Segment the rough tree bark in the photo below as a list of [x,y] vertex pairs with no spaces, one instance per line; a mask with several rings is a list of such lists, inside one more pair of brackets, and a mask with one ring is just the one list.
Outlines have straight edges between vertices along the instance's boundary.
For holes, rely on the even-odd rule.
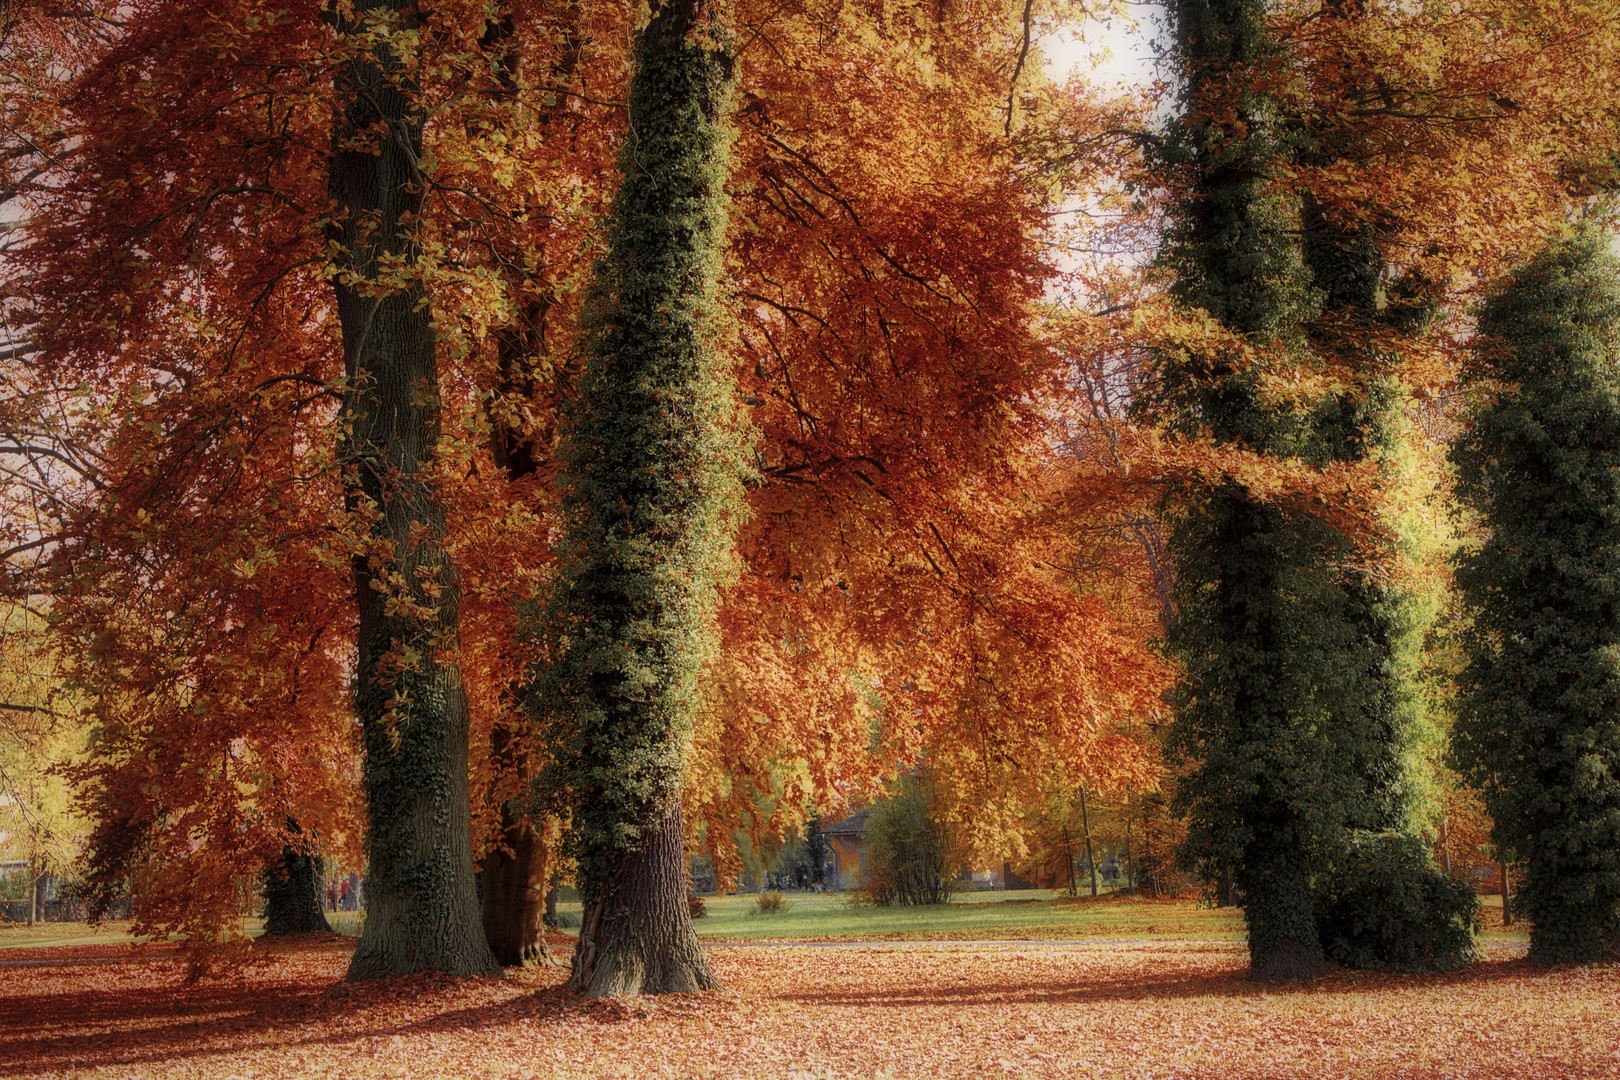
[[591,997],[622,996],[655,992],[694,992],[719,986],[701,953],[687,903],[687,876],[679,802],[673,802],[661,824],[647,834],[643,848],[625,860],[615,881],[585,915],[570,982]]
[[[544,940],[546,902],[551,861],[544,844],[529,815],[515,799],[500,803],[500,845],[487,851],[481,866],[483,928],[492,953],[502,967],[535,966],[552,961]],[[511,752],[515,734],[507,727],[498,727],[492,735],[492,757],[497,763],[507,759]],[[512,765],[513,771],[525,788],[531,774],[522,760]]]
[[[492,758],[501,774],[491,780],[491,795],[499,801],[499,842],[488,849],[481,863],[483,925],[492,950],[501,966],[529,966],[552,961],[545,943],[548,896],[555,905],[550,885],[554,860],[522,799],[535,775],[529,751],[533,734],[501,725],[492,734]],[[515,296],[528,294],[515,323],[496,331],[498,383],[495,396],[533,403],[561,388],[545,385],[535,366],[546,349],[547,316],[555,297],[540,268],[509,282]],[[533,109],[519,107],[520,76],[525,58],[510,5],[489,19],[478,45],[492,62],[491,98],[512,105],[504,123],[490,125],[486,130],[505,133],[520,125],[549,130],[566,98],[556,94],[554,106]],[[549,462],[553,430],[524,430],[514,421],[516,413],[491,409],[491,453],[496,464],[513,484],[534,476]],[[568,85],[581,57],[585,39],[578,28],[583,14],[577,3],[561,6],[556,28],[562,47],[553,57],[545,81],[554,86]],[[512,211],[543,218],[547,209],[526,196]],[[525,678],[507,689],[512,701],[521,701],[528,689]],[[507,265],[524,265],[536,254],[511,252]],[[499,798],[503,783],[518,796]],[[548,416],[553,410],[541,407],[534,412]]]
[[423,117],[410,73],[419,11],[405,0],[362,0],[334,19],[342,44],[353,51],[337,74],[339,102],[329,180],[333,219],[329,231],[336,271],[333,278],[346,364],[346,433],[340,448],[350,513],[368,529],[353,563],[359,616],[356,704],[365,748],[364,783],[368,804],[368,916],[347,976],[353,981],[431,969],[465,976],[499,971],[483,934],[473,873],[468,780],[468,710],[457,661],[459,594],[452,561],[444,546],[444,510],[424,475],[438,447],[440,409],[432,314],[418,266],[417,227],[427,186],[421,170]]

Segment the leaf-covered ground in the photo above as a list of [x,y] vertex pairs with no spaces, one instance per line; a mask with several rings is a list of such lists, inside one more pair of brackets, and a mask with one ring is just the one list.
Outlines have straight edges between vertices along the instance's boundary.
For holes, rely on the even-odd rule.
[[1305,988],[1263,988],[1245,982],[1242,947],[1219,942],[1054,946],[1034,942],[992,947],[927,943],[832,947],[716,946],[707,951],[727,990],[717,995],[584,1004],[561,990],[557,968],[467,983],[420,976],[355,987],[338,983],[354,943],[337,936],[271,944],[266,962],[230,979],[186,987],[169,947],[114,945],[4,950],[0,962],[0,1076],[195,1077],[884,1077],[1557,1078],[1620,1077],[1620,966],[1545,970],[1528,966],[1515,946],[1492,946],[1487,960],[1458,975],[1418,978],[1339,972]]

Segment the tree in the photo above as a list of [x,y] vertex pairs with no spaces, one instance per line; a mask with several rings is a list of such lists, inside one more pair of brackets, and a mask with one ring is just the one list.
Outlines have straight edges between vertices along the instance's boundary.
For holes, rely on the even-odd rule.
[[1620,474],[1611,457],[1620,446],[1620,265],[1604,252],[1604,235],[1587,228],[1552,239],[1546,249],[1517,270],[1484,308],[1472,378],[1494,391],[1454,450],[1459,488],[1479,514],[1486,538],[1457,556],[1457,584],[1470,620],[1462,636],[1467,663],[1461,674],[1453,756],[1484,793],[1497,844],[1525,860],[1526,874],[1514,904],[1532,919],[1531,959],[1543,963],[1590,962],[1611,957],[1620,939],[1620,670],[1615,661],[1620,642]]
[[[1434,313],[1460,267],[1489,261],[1490,242],[1525,235],[1560,198],[1562,160],[1580,156],[1573,128],[1602,121],[1533,67],[1504,63],[1497,42],[1503,17],[1523,22],[1524,41],[1557,49],[1584,78],[1595,58],[1613,53],[1613,19],[1597,35],[1562,12],[1512,11],[1486,4],[1453,22],[1428,9],[1375,7],[1350,1],[1325,5],[1190,2],[1176,5],[1176,55],[1184,65],[1183,115],[1157,153],[1173,210],[1163,266],[1177,275],[1168,292],[1183,314],[1160,333],[1158,376],[1139,416],[1161,406],[1172,434],[1208,457],[1178,472],[1177,616],[1167,639],[1184,664],[1172,747],[1191,769],[1180,798],[1193,817],[1186,851],[1213,880],[1229,865],[1246,896],[1255,977],[1295,977],[1321,970],[1319,943],[1306,918],[1311,881],[1347,852],[1354,830],[1417,830],[1423,818],[1411,767],[1422,729],[1406,682],[1416,639],[1400,588],[1380,580],[1402,572],[1398,519],[1385,509],[1399,466],[1396,411],[1406,383],[1424,389],[1448,378],[1415,334]],[[1501,205],[1463,197],[1456,186],[1503,169],[1517,178]],[[1414,36],[1434,44],[1414,66]],[[1412,873],[1437,873],[1402,857]]]
[[[1023,828],[1016,801],[1034,801],[1055,757],[1092,770],[1103,784],[1150,768],[1112,721],[1155,701],[1165,672],[1105,592],[1075,587],[1073,516],[1055,509],[1052,455],[1070,393],[1069,365],[1041,331],[1044,293],[1055,282],[1061,184],[1042,173],[1048,136],[1069,160],[1063,176],[1085,198],[1125,140],[1112,132],[1124,110],[1079,89],[1060,95],[1030,63],[1019,77],[1011,136],[1007,127],[1008,73],[1020,52],[1023,4],[839,10],[840,33],[829,34],[806,11],[775,17],[741,58],[734,219],[738,385],[761,434],[755,458],[760,474],[738,542],[745,572],[721,608],[722,648],[708,686],[711,703],[696,734],[688,805],[726,873],[738,865],[728,839],[753,820],[754,797],[780,778],[775,817],[757,826],[780,836],[812,805],[830,817],[877,795],[927,747],[946,816],[987,853]],[[816,47],[776,54],[762,44],[815,40]]]
[[712,10],[701,3],[663,3],[637,37],[629,106],[630,130],[620,155],[621,185],[609,217],[607,254],[598,266],[588,324],[590,357],[568,423],[561,485],[567,532],[555,609],[555,653],[542,677],[542,703],[559,720],[556,775],[568,792],[584,919],[570,982],[593,997],[707,989],[718,985],[697,947],[685,898],[687,873],[680,801],[684,751],[699,703],[696,682],[713,644],[716,589],[727,572],[741,499],[741,447],[728,378],[716,352],[721,332],[714,293],[722,248],[732,55]]
[[[1308,978],[1326,969],[1312,917],[1310,884],[1346,823],[1345,801],[1355,795],[1336,734],[1332,679],[1343,675],[1351,635],[1342,597],[1327,568],[1348,555],[1348,544],[1330,526],[1230,484],[1189,492],[1174,536],[1179,614],[1168,639],[1184,666],[1170,746],[1195,767],[1180,786],[1181,806],[1190,812],[1188,848],[1211,881],[1229,869],[1243,893],[1254,979]],[[1299,363],[1305,347],[1299,328],[1310,318],[1312,298],[1293,236],[1291,201],[1271,185],[1294,153],[1271,89],[1289,76],[1259,0],[1188,0],[1175,6],[1176,53],[1187,67],[1182,123],[1171,130],[1165,157],[1184,194],[1172,227],[1169,261],[1179,274],[1171,292],[1182,305],[1205,312],[1229,338],[1162,358],[1159,393],[1187,432],[1208,431],[1217,444],[1238,444],[1279,459],[1311,452],[1315,433],[1308,413],[1264,398],[1263,380]]]
[[483,932],[473,876],[468,769],[470,717],[458,662],[460,589],[446,544],[445,514],[427,474],[438,449],[441,409],[433,309],[417,265],[424,243],[418,228],[428,188],[422,170],[424,109],[414,71],[421,17],[414,3],[380,0],[334,16],[345,55],[337,73],[340,106],[328,179],[334,218],[328,232],[337,268],[333,281],[345,361],[345,431],[340,450],[348,508],[370,522],[369,536],[352,560],[359,615],[356,708],[363,729],[367,804],[368,916],[348,975],[353,980],[427,969],[468,976],[499,970]]
[[[261,876],[265,907],[265,932],[272,935],[315,932],[332,932],[325,916],[325,897],[323,891],[324,861],[314,850],[314,837],[298,837],[305,842],[300,847],[284,846],[280,860],[267,866]],[[297,838],[300,832],[295,821],[288,821],[289,833]]]

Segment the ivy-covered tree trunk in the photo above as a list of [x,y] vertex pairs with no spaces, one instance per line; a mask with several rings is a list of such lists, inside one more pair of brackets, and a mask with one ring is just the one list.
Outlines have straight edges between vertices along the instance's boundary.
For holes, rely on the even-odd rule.
[[[1312,915],[1311,881],[1342,827],[1348,786],[1335,721],[1344,715],[1338,686],[1351,631],[1331,567],[1349,555],[1344,539],[1309,515],[1287,512],[1235,484],[1182,491],[1172,545],[1177,565],[1177,618],[1166,638],[1183,663],[1169,748],[1192,767],[1176,798],[1190,825],[1183,855],[1213,881],[1228,873],[1243,893],[1254,979],[1306,979],[1326,970]],[[1308,352],[1302,329],[1317,313],[1298,248],[1298,205],[1272,188],[1297,152],[1266,89],[1287,65],[1269,35],[1265,0],[1180,0],[1172,6],[1177,54],[1186,79],[1182,123],[1172,123],[1161,161],[1178,196],[1165,261],[1178,274],[1173,293],[1184,309],[1201,309],[1252,349],[1250,356],[1220,345],[1160,357],[1156,402],[1175,418],[1172,428],[1279,457],[1321,457],[1315,418],[1300,408],[1267,400],[1262,377],[1300,363]]]
[[1461,491],[1477,509],[1487,539],[1460,554],[1455,576],[1470,617],[1452,753],[1459,764],[1484,791],[1498,849],[1517,854],[1527,868],[1513,905],[1532,919],[1530,957],[1542,964],[1620,959],[1620,440],[1620,265],[1603,251],[1605,236],[1586,234],[1559,239],[1515,274],[1511,284],[1488,303],[1480,319],[1482,346],[1472,375],[1505,389],[1453,449]]
[[722,247],[730,55],[705,3],[655,3],[651,20],[636,42],[627,136],[620,157],[623,179],[610,216],[607,254],[599,265],[587,318],[590,346],[585,374],[567,420],[562,482],[566,521],[562,579],[553,607],[554,657],[538,688],[543,713],[555,726],[555,779],[571,797],[571,839],[585,915],[570,983],[594,996],[705,989],[717,985],[697,947],[687,906],[680,808],[683,757],[699,700],[698,677],[713,646],[717,586],[731,569],[743,456],[732,383],[716,347],[720,334],[714,294]]
[[1233,882],[1243,893],[1253,979],[1266,980],[1308,979],[1325,971],[1325,956],[1315,928],[1311,885],[1343,823],[1344,801],[1352,794],[1342,741],[1336,737],[1333,711],[1322,695],[1351,640],[1341,596],[1316,552],[1333,540],[1331,531],[1256,501],[1248,493],[1229,486],[1201,500],[1176,532],[1181,617],[1170,639],[1184,660],[1171,745],[1195,766],[1177,791],[1189,822],[1188,850],[1211,881],[1229,867]]
[[340,448],[351,512],[366,528],[366,538],[353,563],[360,620],[355,704],[363,728],[368,824],[367,919],[347,977],[365,980],[427,969],[472,976],[499,971],[483,933],[473,874],[468,783],[468,710],[457,661],[459,596],[454,568],[444,544],[444,512],[426,476],[439,438],[439,398],[432,313],[417,261],[427,179],[421,173],[423,116],[411,77],[418,10],[403,0],[364,0],[335,18],[341,42],[353,51],[337,78],[340,105],[330,170],[335,294],[346,364],[345,434]]

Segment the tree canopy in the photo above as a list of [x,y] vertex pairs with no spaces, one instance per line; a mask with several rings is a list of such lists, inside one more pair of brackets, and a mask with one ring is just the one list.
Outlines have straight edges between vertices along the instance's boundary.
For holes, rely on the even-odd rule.
[[[1310,884],[1363,831],[1423,834],[1433,754],[1414,681],[1443,541],[1413,492],[1443,493],[1473,304],[1572,214],[1607,221],[1620,130],[1611,103],[1620,19],[1602,3],[1177,0],[1162,87],[1120,91],[1044,71],[1041,34],[1123,13],[1109,3],[635,5],[558,0],[433,4],[155,0],[8,11],[0,46],[0,195],[4,200],[4,598],[56,664],[89,743],[70,769],[90,824],[88,874],[104,897],[133,884],[139,930],[186,935],[198,971],[246,951],[233,891],[291,851],[368,869],[372,916],[353,974],[492,970],[490,919],[528,920],[498,946],[505,961],[526,954],[535,906],[487,901],[572,872],[594,902],[660,829],[669,853],[702,848],[734,876],[739,832],[782,836],[810,815],[837,816],[926,765],[935,810],[970,860],[1027,851],[1039,812],[1074,791],[1177,790],[1194,865],[1246,891],[1257,973],[1318,970]],[[663,62],[695,65],[701,89],[655,73]],[[480,930],[475,865],[489,888]]]

